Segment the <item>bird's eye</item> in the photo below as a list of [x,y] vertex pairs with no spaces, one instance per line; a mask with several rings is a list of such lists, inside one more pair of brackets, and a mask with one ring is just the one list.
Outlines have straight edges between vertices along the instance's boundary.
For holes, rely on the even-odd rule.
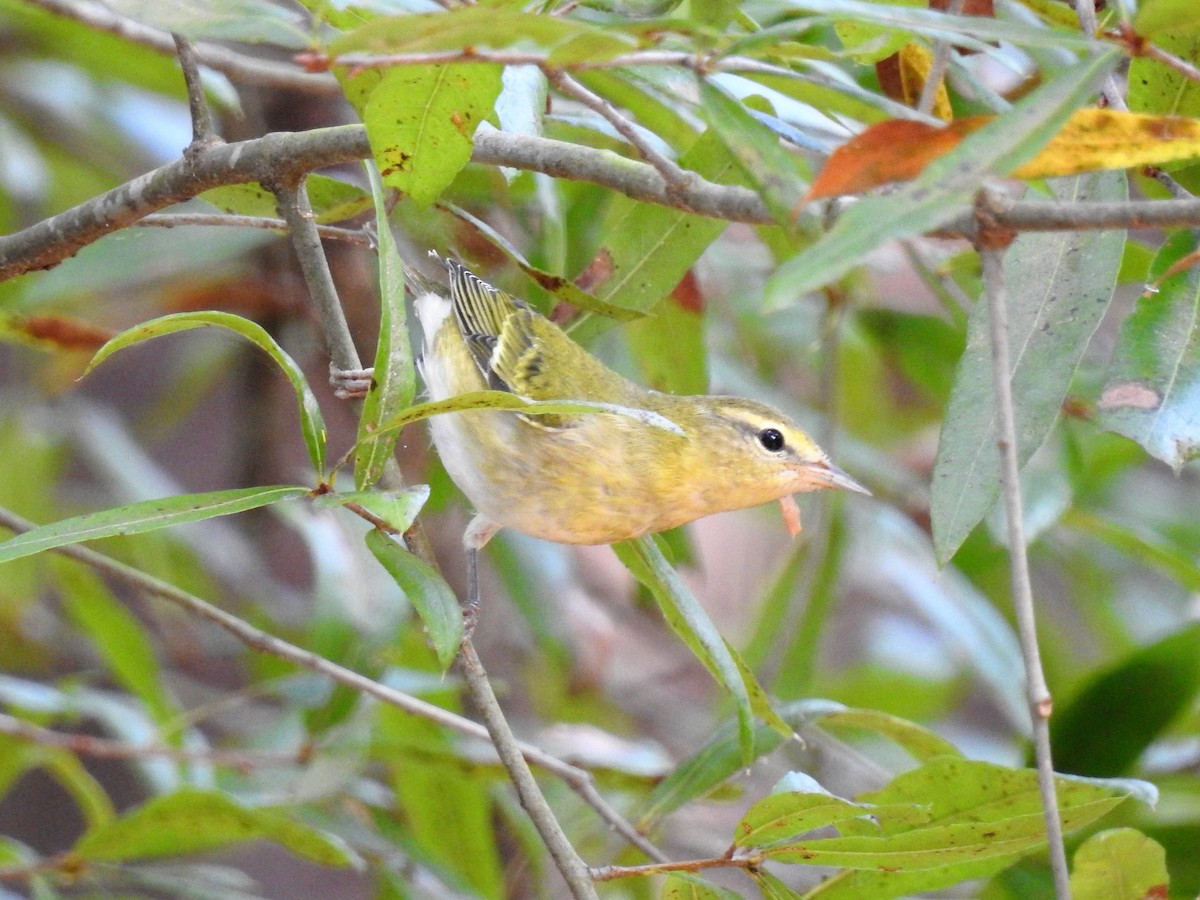
[[785,439],[783,434],[779,430],[772,428],[765,428],[759,432],[757,436],[760,444],[768,451],[773,452],[777,452],[783,449],[785,445]]

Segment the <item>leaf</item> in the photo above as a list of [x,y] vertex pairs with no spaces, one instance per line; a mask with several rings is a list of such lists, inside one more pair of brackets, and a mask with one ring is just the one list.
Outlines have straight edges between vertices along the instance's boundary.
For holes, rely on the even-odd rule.
[[800,178],[795,157],[782,146],[777,137],[755,119],[742,104],[708,79],[699,79],[701,113],[740,168],[744,180],[752,184],[763,199],[776,222],[785,226],[790,226],[793,211],[803,196],[804,186]]
[[71,852],[87,861],[118,861],[187,855],[242,841],[264,839],[280,844],[298,856],[321,865],[347,867],[356,859],[339,839],[293,820],[273,810],[243,806],[224,793],[184,788],[173,793],[153,799],[119,818],[85,833]]
[[558,301],[572,306],[581,311],[595,313],[621,322],[638,320],[647,317],[644,312],[623,307],[603,301],[583,290],[563,276],[551,274],[531,265],[515,246],[489,225],[466,211],[447,203],[444,208],[461,221],[467,224],[522,271],[531,281],[549,293]]
[[386,522],[389,526],[401,533],[409,528],[428,499],[430,492],[429,485],[412,485],[399,490],[376,490],[326,493],[315,498],[314,505],[320,507],[337,506],[355,503]]
[[[820,838],[773,846],[763,851],[767,857],[784,862],[906,872],[935,869],[994,858],[1013,859],[1046,843],[1036,771],[956,758],[939,758],[899,776],[883,789],[857,798],[875,804],[880,834]],[[1119,786],[1059,777],[1056,784],[1064,828],[1069,831],[1091,823],[1131,795]],[[923,804],[929,809],[929,820],[914,819],[907,810]]]
[[641,373],[641,382],[656,390],[680,394],[704,394],[709,388],[703,300],[697,280],[689,272],[670,294],[664,297],[654,309],[655,314],[625,327],[624,334]]
[[[1074,175],[1084,172],[1165,164],[1200,156],[1200,119],[1142,114],[1106,109],[1077,109],[1059,132],[1030,160],[1012,171],[1013,178],[1032,179]],[[865,191],[882,184],[913,179],[932,161],[942,156],[995,118],[983,116],[960,119],[944,127],[935,127],[922,122],[895,120],[875,124],[836,149],[811,187],[806,200]]]
[[249,340],[270,356],[282,370],[292,384],[297,396],[302,433],[315,471],[319,476],[323,474],[325,454],[326,429],[319,405],[301,369],[262,327],[253,321],[228,313],[213,311],[201,311],[163,316],[121,332],[100,348],[87,367],[85,374],[90,372],[113,353],[151,338],[200,327],[214,326],[224,328]]
[[[926,83],[932,70],[933,54],[924,44],[910,40],[888,57],[880,60],[875,64],[876,72],[881,87],[888,96],[912,108],[917,108]],[[948,92],[943,79],[936,89],[932,114],[937,118],[949,123],[954,118]]]
[[371,384],[362,405],[355,452],[355,485],[360,490],[365,490],[377,482],[393,452],[397,435],[393,434],[373,439],[380,423],[390,420],[413,403],[416,390],[415,364],[406,321],[404,264],[399,254],[388,218],[383,187],[376,165],[368,161],[365,165],[375,206],[380,307],[380,325]]
[[123,604],[117,602],[100,578],[79,565],[58,565],[56,575],[63,587],[62,599],[63,607],[72,621],[91,641],[116,682],[136,696],[144,703],[156,722],[164,725],[174,721],[180,710],[164,686],[162,672],[144,626]]
[[234,489],[207,493],[180,495],[145,501],[65,519],[35,528],[0,543],[0,563],[63,546],[114,536],[144,533],[183,523],[199,521],[258,508],[289,498],[307,495],[310,489],[300,486],[275,486]]
[[1133,19],[1133,28],[1140,36],[1150,38],[1166,33],[1195,34],[1200,31],[1200,9],[1188,0],[1142,0]]
[[445,671],[453,662],[463,638],[464,628],[462,609],[456,597],[445,581],[433,568],[400,545],[394,537],[374,528],[366,534],[366,543],[371,552],[405,594],[424,622],[440,664]]
[[679,426],[657,413],[606,403],[586,401],[531,401],[510,392],[486,390],[463,393],[442,401],[430,401],[412,406],[391,420],[380,425],[373,434],[372,439],[392,431],[397,431],[414,422],[436,415],[484,410],[518,411],[525,415],[558,415],[605,414],[626,416],[651,427],[656,427],[678,435],[684,434]]
[[866,254],[887,240],[923,234],[968,209],[986,176],[1006,174],[1030,159],[1058,130],[1074,109],[1091,98],[1095,85],[1118,61],[1112,50],[1106,50],[1070,68],[1023,99],[1013,109],[969,136],[957,147],[925,168],[919,178],[886,197],[862,200],[850,206],[818,242],[780,266],[766,284],[765,297],[767,308],[777,309],[794,302],[808,292],[838,278],[861,263]]
[[853,708],[831,709],[820,717],[820,726],[835,733],[842,728],[854,728],[872,731],[895,742],[917,760],[924,761],[946,756],[962,756],[961,751],[951,743],[933,732],[917,724],[877,710]]
[[[1091,337],[1109,307],[1116,281],[1125,234],[1122,230],[1021,235],[1005,253],[1004,264],[1009,322],[1010,364],[1019,465],[1024,465],[1046,438],[1058,416],[1072,378]],[[933,475],[931,513],[935,548],[939,565],[948,561],[995,502],[1000,492],[1000,471],[987,305],[981,298],[971,310],[966,350],[961,358],[943,426]],[[1124,175],[1107,172],[1052,185],[1053,195],[1062,200],[1121,202],[1127,197]]]
[[[1097,405],[1101,426],[1137,441],[1148,453],[1171,466],[1178,473],[1183,465],[1200,454],[1200,270],[1193,266],[1160,281],[1156,291],[1145,294],[1123,324],[1106,383]],[[1190,231],[1178,231],[1167,240],[1152,264],[1152,274],[1158,277],[1198,246]]]
[[211,0],[199,5],[186,0],[112,0],[106,5],[113,11],[167,32],[178,32],[194,40],[231,41],[245,43],[269,43],[296,50],[304,49],[309,43],[308,30],[298,11],[264,0]]
[[739,895],[725,888],[712,884],[693,874],[676,872],[668,875],[664,885],[660,900],[742,900]]
[[[357,215],[370,207],[370,198],[357,186],[323,175],[309,174],[304,181],[316,221],[322,223],[340,221]],[[215,187],[203,192],[199,197],[219,209],[232,214],[278,218],[278,209],[276,196],[256,182]]]
[[[1200,692],[1200,625],[1192,625],[1138,650],[1087,680],[1076,696],[1066,703],[1058,703],[1050,726],[1056,766],[1064,771],[1088,776],[1117,776],[1128,772],[1147,748],[1162,737],[1166,728],[1193,703]],[[1096,723],[1103,723],[1103,739],[1097,739]]]
[[850,819],[866,817],[872,813],[870,805],[857,804],[829,794],[788,792],[772,794],[755,803],[735,826],[733,844],[739,847],[763,847]]
[[[727,222],[683,212],[675,208],[641,203],[622,197],[614,201],[597,250],[587,270],[576,280],[601,299],[629,309],[647,311],[677,285],[701,254],[727,227]],[[695,172],[706,180],[726,184],[744,184],[745,180],[737,163],[714,133],[706,130],[679,160],[680,166]],[[612,324],[585,314],[568,330],[583,345]]]
[[650,590],[669,625],[728,693],[733,703],[738,726],[738,741],[744,766],[753,761],[755,748],[753,709],[745,680],[727,645],[706,613],[652,540],[647,537],[613,544],[613,550],[635,577]]
[[470,160],[474,132],[482,120],[491,113],[502,86],[500,66],[476,63],[449,65],[403,66],[387,69],[367,101],[362,115],[373,152],[385,183],[407,194],[417,203],[425,207],[437,199]]
[[[1200,84],[1167,64],[1147,56],[1136,56],[1130,61],[1128,99],[1129,108],[1135,112],[1169,116],[1200,116]],[[1153,41],[1155,46],[1194,65],[1200,61],[1200,34],[1194,33],[1160,34]],[[1146,9],[1143,3],[1138,11]]]
[[482,4],[460,7],[441,12],[391,16],[376,19],[331,41],[327,49],[332,57],[359,52],[398,54],[482,47],[501,49],[518,44],[534,46],[550,50],[559,49],[563,57],[555,60],[562,63],[613,57],[636,49],[637,40],[615,29],[570,18],[529,13],[513,7]]
[[1118,828],[1094,834],[1075,851],[1070,879],[1071,896],[1076,900],[1151,900],[1155,898],[1167,899],[1169,882],[1165,850],[1156,842],[1133,828]]

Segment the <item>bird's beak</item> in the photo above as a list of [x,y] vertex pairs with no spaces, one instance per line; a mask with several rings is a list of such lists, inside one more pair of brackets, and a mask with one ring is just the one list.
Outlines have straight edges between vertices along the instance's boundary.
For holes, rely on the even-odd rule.
[[826,460],[820,460],[810,465],[809,472],[820,487],[829,488],[836,488],[861,493],[870,496],[871,492],[830,461]]

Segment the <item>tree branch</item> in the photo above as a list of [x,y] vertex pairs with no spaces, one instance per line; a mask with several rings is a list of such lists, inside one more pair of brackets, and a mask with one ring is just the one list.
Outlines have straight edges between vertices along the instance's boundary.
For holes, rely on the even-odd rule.
[[[312,74],[301,71],[293,63],[280,63],[250,57],[216,45],[200,42],[195,49],[200,63],[227,76],[234,81],[270,87],[333,95],[341,90],[335,78],[329,73]],[[117,14],[99,4],[81,0],[25,0],[30,4],[62,17],[74,20],[97,30],[113,34],[130,41],[173,56],[177,51],[171,34]]]
[[1014,233],[996,227],[990,216],[989,197],[986,189],[980,193],[976,209],[981,231],[976,245],[981,257],[983,284],[989,315],[991,356],[1002,486],[1005,507],[1013,602],[1025,671],[1027,696],[1031,715],[1037,770],[1050,856],[1057,897],[1062,900],[1070,899],[1069,873],[1058,806],[1050,742],[1049,724],[1052,702],[1041,663],[1024,528],[1008,334],[1006,285],[1003,267],[1003,255]]

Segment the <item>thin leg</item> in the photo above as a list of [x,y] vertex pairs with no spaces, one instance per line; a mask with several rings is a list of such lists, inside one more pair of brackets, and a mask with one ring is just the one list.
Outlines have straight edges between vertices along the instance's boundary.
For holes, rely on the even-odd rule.
[[498,530],[498,526],[481,516],[476,516],[467,527],[463,539],[464,548],[466,552],[467,574],[468,583],[466,601],[463,607],[464,627],[464,640],[470,639],[476,626],[481,603],[478,564],[479,551]]

